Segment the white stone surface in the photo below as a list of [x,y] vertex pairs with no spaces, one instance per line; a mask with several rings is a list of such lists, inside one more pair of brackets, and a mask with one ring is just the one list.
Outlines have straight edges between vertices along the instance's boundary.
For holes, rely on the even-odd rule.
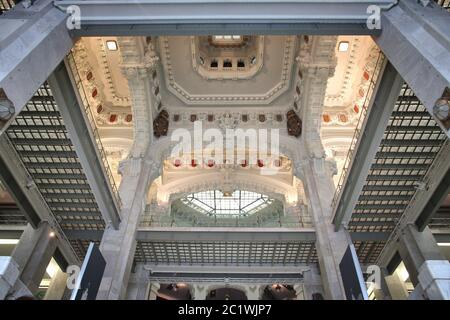
[[434,300],[450,300],[450,265],[449,261],[445,260],[426,260],[420,268],[418,277],[421,284],[429,299]]
[[17,265],[14,260],[10,257],[4,256],[0,256],[0,300],[4,300],[8,293],[15,283],[19,276],[19,270]]

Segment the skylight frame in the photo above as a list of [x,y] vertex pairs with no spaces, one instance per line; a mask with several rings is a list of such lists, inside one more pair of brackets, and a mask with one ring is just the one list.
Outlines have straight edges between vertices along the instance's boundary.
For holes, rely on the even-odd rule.
[[249,191],[239,190],[234,191],[231,196],[224,196],[222,191],[218,190],[209,190],[190,194],[181,199],[182,202],[195,210],[212,217],[220,217],[224,218],[235,217],[244,217],[260,211],[272,203],[273,199],[266,195]]

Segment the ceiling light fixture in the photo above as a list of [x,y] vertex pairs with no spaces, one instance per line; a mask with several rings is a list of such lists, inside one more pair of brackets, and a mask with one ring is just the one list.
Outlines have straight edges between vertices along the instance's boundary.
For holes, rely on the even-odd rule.
[[441,246],[450,247],[450,243],[437,243],[438,246]]
[[55,232],[51,231],[49,234],[50,239],[51,238],[54,238],[55,236]]
[[116,41],[112,40],[107,40],[106,43],[106,45],[109,51],[116,51],[118,50],[118,46]]
[[338,48],[339,52],[344,52],[348,51],[349,47],[349,42],[347,41],[342,41],[340,42],[339,43]]
[[19,241],[19,239],[0,239],[0,245],[14,245],[18,243]]

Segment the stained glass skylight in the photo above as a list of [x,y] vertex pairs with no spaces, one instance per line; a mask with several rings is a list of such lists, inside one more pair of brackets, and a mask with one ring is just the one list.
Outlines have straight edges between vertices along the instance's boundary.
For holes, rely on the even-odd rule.
[[207,215],[219,217],[246,216],[258,212],[274,201],[266,195],[248,191],[238,190],[228,194],[218,190],[210,190],[191,194],[180,200],[192,208]]

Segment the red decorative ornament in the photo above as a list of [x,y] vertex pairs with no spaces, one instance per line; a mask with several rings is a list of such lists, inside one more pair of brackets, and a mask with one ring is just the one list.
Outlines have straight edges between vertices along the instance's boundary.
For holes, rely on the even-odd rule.
[[370,78],[370,76],[368,72],[366,71],[364,71],[363,76],[363,77],[367,82]]
[[97,113],[99,113],[100,114],[103,110],[103,108],[101,104],[97,106]]
[[86,78],[88,81],[92,79],[93,77],[93,76],[92,72],[89,71],[86,76]]
[[132,120],[132,114],[128,114],[125,119],[126,122],[131,122]]
[[176,167],[180,167],[181,165],[181,160],[180,159],[176,159],[174,162],[174,166]]
[[257,164],[259,168],[260,166],[260,168],[264,166],[264,164],[262,160],[257,160]]
[[358,105],[354,105],[354,108],[353,109],[355,113],[359,113],[359,109]]
[[344,114],[340,114],[339,116],[339,120],[344,123],[348,121],[348,119],[346,115]]
[[95,89],[92,91],[92,97],[94,98],[98,95],[98,91],[97,88],[93,88]]
[[196,167],[197,165],[196,160],[194,159],[191,160],[191,165],[192,167]]
[[213,160],[208,160],[207,165],[209,167],[213,167],[215,165],[215,161]]
[[362,99],[363,96],[364,98],[365,92],[361,87],[359,90],[359,95]]
[[243,160],[241,163],[241,167],[246,167],[247,165],[247,160]]
[[115,114],[111,114],[109,120],[112,124],[113,123],[116,121],[117,117],[117,115]]

